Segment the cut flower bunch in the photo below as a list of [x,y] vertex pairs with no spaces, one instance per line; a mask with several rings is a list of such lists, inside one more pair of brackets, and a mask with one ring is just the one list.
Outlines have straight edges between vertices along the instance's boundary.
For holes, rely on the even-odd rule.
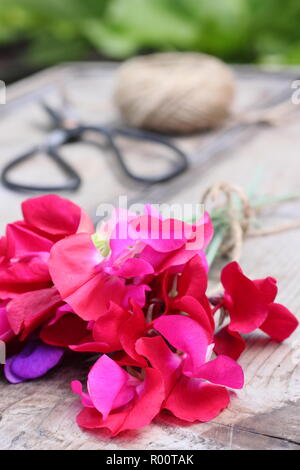
[[[245,335],[259,328],[276,341],[284,341],[299,325],[293,314],[284,306],[275,302],[277,291],[276,280],[272,277],[250,280],[235,261],[223,268],[220,277],[224,291],[212,298],[207,297],[208,269],[205,252],[213,236],[213,226],[207,213],[193,224],[174,219],[165,219],[151,206],[146,205],[142,215],[117,209],[110,220],[104,223],[96,234],[88,215],[74,203],[53,194],[25,200],[22,205],[23,220],[7,225],[6,234],[0,240],[0,340],[6,343],[7,358],[3,373],[9,382],[18,383],[42,376],[59,363],[66,350],[72,350],[76,354],[91,353],[94,363],[87,374],[87,387],[76,380],[71,383],[72,391],[80,396],[83,407],[76,420],[82,428],[108,428],[113,436],[125,430],[137,429],[147,425],[165,409],[181,420],[206,422],[216,417],[230,403],[230,390],[243,388],[244,378],[241,366],[236,362],[246,347]],[[226,317],[226,325],[220,328],[214,324],[217,312]]]

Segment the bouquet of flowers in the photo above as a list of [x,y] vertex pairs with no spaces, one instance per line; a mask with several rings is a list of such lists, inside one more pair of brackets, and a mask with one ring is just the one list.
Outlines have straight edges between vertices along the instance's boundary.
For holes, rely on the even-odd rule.
[[[5,235],[0,240],[0,340],[6,344],[7,359],[3,369],[6,379],[13,384],[40,377],[58,364],[68,349],[77,354],[91,353],[94,363],[87,373],[87,387],[74,380],[71,385],[73,392],[80,396],[83,407],[76,420],[82,428],[108,428],[114,436],[122,431],[147,426],[163,409],[188,422],[213,420],[230,402],[230,389],[241,389],[244,382],[243,371],[237,360],[246,347],[245,335],[259,328],[276,341],[284,341],[299,325],[293,314],[284,306],[275,302],[277,291],[276,280],[272,277],[250,280],[235,261],[223,268],[220,277],[223,289],[217,296],[207,296],[208,268],[205,252],[213,236],[213,225],[207,213],[193,223],[164,218],[151,206],[145,206],[143,215],[117,209],[97,232],[87,214],[72,202],[54,194],[25,200],[22,205],[23,220],[8,224]],[[216,317],[220,312],[226,326],[216,326]]]

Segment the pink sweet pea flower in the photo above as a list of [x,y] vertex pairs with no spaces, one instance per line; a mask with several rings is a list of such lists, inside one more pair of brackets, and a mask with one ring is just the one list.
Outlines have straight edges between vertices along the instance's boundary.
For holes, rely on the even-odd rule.
[[[105,240],[96,234],[92,237],[88,234],[77,234],[60,241],[52,248],[49,265],[51,276],[62,297],[80,317],[87,321],[96,320],[107,312],[109,302],[111,301],[127,309],[131,298],[142,308],[145,304],[145,295],[151,278],[170,267],[180,270],[188,260],[195,256],[195,251],[203,258],[203,249],[208,242],[212,234],[211,222],[207,216],[196,225],[204,232],[204,237],[196,250],[190,250],[187,246],[193,234],[193,227],[180,221],[172,220],[163,221],[159,218],[149,214],[134,217],[130,214],[126,219],[123,211],[120,216],[117,212],[114,223],[108,227],[111,240]],[[171,234],[169,239],[163,239],[165,221],[171,228]],[[175,237],[178,224],[181,238]],[[149,230],[151,226],[158,227],[157,231]],[[121,233],[123,238],[117,238]]]
[[243,373],[241,367],[233,360],[229,357],[219,355],[216,359],[209,361],[214,344],[209,342],[206,332],[198,322],[184,315],[171,315],[161,317],[154,322],[154,327],[170,344],[183,353],[181,357],[181,373],[187,377],[191,377],[203,379],[219,385],[227,386],[233,388],[242,388],[243,384]]
[[298,325],[298,321],[294,315],[284,306],[274,302],[277,294],[276,280],[270,277],[260,280],[253,281],[246,277],[239,266],[235,261],[226,266],[222,271],[221,280],[225,290],[224,295],[220,300],[219,307],[223,307],[230,317],[230,323],[216,334],[215,339],[216,344],[214,349],[218,353],[225,353],[236,359],[245,348],[245,342],[240,333],[249,333],[259,328],[274,340],[279,342],[283,341],[291,335]]
[[[87,234],[78,234],[67,238],[55,244],[52,250],[49,265],[52,278],[62,297],[83,320],[96,320],[102,315],[106,313],[110,302],[122,305],[126,308],[130,297],[143,305],[145,301],[145,291],[148,286],[140,282],[135,285],[134,278],[140,278],[138,270],[140,266],[144,275],[154,272],[150,265],[141,264],[139,259],[136,260],[138,266],[134,267],[134,260],[128,264],[128,260],[120,261],[118,277],[115,273],[111,274],[116,266],[104,257],[96,247],[91,236]],[[133,282],[127,285],[126,281],[132,277]]]
[[132,376],[107,356],[103,355],[94,365],[88,375],[88,393],[82,393],[82,388],[80,382],[76,381],[72,382],[72,387],[73,391],[81,396],[84,407],[77,417],[77,422],[80,426],[88,429],[103,428],[109,429],[114,436],[123,431],[128,430],[138,429],[149,424],[159,412],[164,398],[164,392],[163,381],[160,372],[149,367],[144,368],[145,377],[143,381],[139,378]]
[[[73,391],[81,396],[84,407],[77,419],[78,425],[88,428],[109,428],[113,435],[127,429],[136,429],[147,424],[163,409],[168,409],[176,416],[187,421],[207,421],[213,419],[229,402],[229,393],[225,387],[242,388],[244,380],[242,369],[233,359],[225,356],[219,356],[215,359],[209,360],[213,347],[204,328],[195,320],[185,315],[164,315],[152,322],[153,330],[149,331],[142,316],[143,312],[136,306],[134,312],[117,333],[112,335],[112,342],[120,338],[115,347],[123,347],[129,358],[136,360],[134,370],[137,375],[146,374],[145,383],[130,374],[119,365],[130,365],[127,361],[120,362],[114,355],[112,359],[104,355],[94,365],[88,376],[88,393],[83,393],[81,384],[75,380],[72,385]],[[147,333],[162,335],[161,336],[145,337]],[[107,336],[103,330],[101,339],[107,341]],[[150,375],[153,384],[149,387]],[[153,368],[148,368],[148,360]],[[166,340],[172,349],[167,345]]]
[[[150,205],[145,205],[143,215],[138,215],[124,211],[114,211],[112,218],[108,223],[109,229],[110,246],[112,251],[112,256],[117,256],[126,248],[135,245],[138,253],[145,248],[148,259],[152,253],[154,258],[152,265],[158,273],[158,264],[165,264],[164,269],[172,265],[172,261],[170,257],[171,252],[174,258],[173,262],[175,266],[182,265],[196,253],[200,253],[205,249],[212,238],[213,234],[213,227],[209,216],[206,212],[196,223],[192,224],[176,219],[164,219],[154,207]],[[188,251],[192,253],[184,253]]]
[[[144,355],[150,362],[152,367],[160,371],[164,380],[165,392],[165,398],[162,408],[170,411],[178,418],[191,422],[196,421],[208,421],[216,417],[229,403],[230,397],[226,387],[237,388],[242,388],[244,381],[242,368],[232,359],[225,356],[219,356],[215,359],[208,361],[213,345],[208,345],[205,331],[193,320],[184,316],[164,316],[155,321],[155,327],[164,337],[142,338],[137,341],[136,348],[139,354]],[[184,355],[177,356],[167,345],[163,338],[167,340],[172,346],[181,351]]]

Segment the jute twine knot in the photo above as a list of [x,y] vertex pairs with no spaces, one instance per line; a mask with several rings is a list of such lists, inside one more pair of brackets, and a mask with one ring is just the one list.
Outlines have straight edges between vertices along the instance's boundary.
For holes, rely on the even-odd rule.
[[[226,212],[226,217],[229,227],[229,229],[220,248],[221,254],[225,254],[233,260],[238,261],[240,258],[242,249],[243,239],[249,229],[251,221],[255,213],[254,209],[251,205],[248,197],[243,188],[237,185],[226,182],[219,182],[208,188],[203,195],[202,200],[204,204],[208,204],[210,200],[214,205],[221,195],[225,196],[223,207]],[[237,209],[236,200],[236,195],[241,203]]]
[[159,132],[188,133],[218,127],[229,114],[235,91],[235,80],[229,67],[219,59],[205,54],[195,53],[161,53],[136,57],[125,62],[118,71],[115,92],[115,101],[123,118],[132,126]]
[[[223,215],[228,225],[228,229],[225,234],[224,239],[220,247],[220,254],[226,255],[233,261],[239,261],[242,251],[243,241],[245,237],[253,237],[270,235],[293,229],[300,228],[300,219],[295,220],[273,227],[268,227],[260,229],[255,229],[251,228],[251,223],[253,219],[258,213],[263,206],[256,206],[252,204],[247,194],[242,187],[228,182],[219,182],[209,187],[204,193],[201,200],[206,205],[211,204],[215,205],[219,201],[216,208],[223,211]],[[299,197],[292,197],[291,200],[299,199]],[[223,203],[220,203],[221,196],[223,196]]]
[[[215,205],[215,211],[219,211],[218,217],[223,217],[226,222],[227,229],[224,233],[224,236],[220,245],[218,253],[229,257],[231,261],[239,261],[242,253],[243,242],[245,237],[265,236],[293,229],[300,228],[300,219],[295,220],[273,227],[264,228],[256,230],[251,228],[251,222],[262,206],[256,207],[252,205],[246,192],[240,186],[226,182],[219,182],[209,187],[204,193],[201,200],[206,205],[210,204]],[[222,291],[222,285],[219,283],[209,291],[208,295],[212,302],[218,302],[218,297]],[[219,326],[223,323],[226,317],[226,312],[222,308],[219,320]],[[299,196],[291,197],[292,200],[299,199]]]

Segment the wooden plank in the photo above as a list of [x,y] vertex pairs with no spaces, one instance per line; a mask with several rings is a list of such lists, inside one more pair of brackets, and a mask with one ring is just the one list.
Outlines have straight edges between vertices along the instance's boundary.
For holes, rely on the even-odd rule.
[[[300,441],[300,368],[299,364],[300,331],[282,344],[275,343],[258,334],[248,338],[248,348],[240,359],[246,374],[246,386],[232,401],[229,407],[213,422],[178,426],[178,421],[165,414],[150,426],[138,432],[131,432],[111,440],[105,431],[94,433],[81,431],[77,426],[74,418],[81,405],[68,388],[71,379],[84,379],[87,367],[84,359],[79,360],[76,368],[72,367],[72,356],[67,357],[61,366],[40,380],[12,386],[0,379],[0,448],[11,449],[185,449],[299,449]],[[67,195],[88,209],[93,216],[98,203],[116,201],[119,194],[128,194],[131,201],[195,203],[199,201],[200,195],[207,186],[219,180],[228,180],[246,187],[254,177],[258,168],[262,168],[264,178],[259,193],[276,195],[299,192],[299,120],[297,112],[294,118],[284,120],[278,127],[240,126],[205,135],[182,138],[177,142],[189,152],[192,170],[171,183],[152,187],[131,185],[112,176],[104,150],[100,158],[95,150],[78,145],[68,149],[68,157],[83,174],[85,181],[79,193]],[[47,123],[36,101],[41,95],[54,102],[58,100],[57,88],[67,80],[69,90],[81,111],[86,101],[95,102],[94,91],[97,85],[103,122],[117,120],[111,101],[114,66],[103,67],[99,65],[69,66],[52,70],[13,87],[11,95],[11,109],[0,116],[1,162],[9,160],[14,153],[32,141],[42,139],[45,131],[38,123]],[[253,277],[272,275],[278,278],[280,291],[279,300],[299,316],[300,308],[299,284],[300,274],[299,230],[245,241],[241,264],[246,272]],[[266,102],[272,102],[280,95],[289,96],[292,73],[270,75],[247,69],[238,72],[238,96],[235,109],[257,108]],[[19,203],[25,197],[0,188],[2,230],[6,223],[19,216]],[[290,203],[264,213],[264,222],[271,225],[300,217],[299,203]],[[24,171],[28,179],[33,172],[38,178],[46,172],[51,177],[51,169],[46,169],[45,162],[37,161],[35,168],[29,167]],[[94,116],[94,109],[82,113],[87,117]],[[217,266],[211,273],[212,280],[217,276]]]

